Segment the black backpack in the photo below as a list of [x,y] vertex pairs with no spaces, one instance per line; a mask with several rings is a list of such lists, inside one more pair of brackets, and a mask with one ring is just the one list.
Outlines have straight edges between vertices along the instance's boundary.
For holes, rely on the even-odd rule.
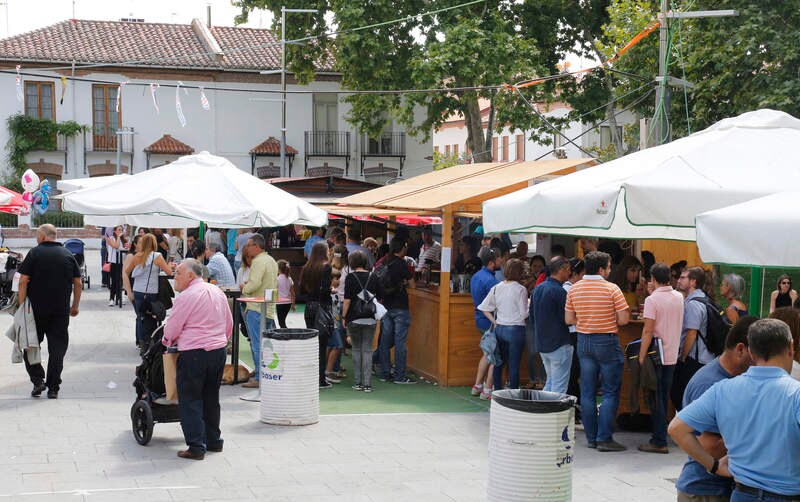
[[367,279],[366,284],[362,284],[356,272],[351,272],[361,288],[361,289],[354,299],[351,301],[349,309],[353,320],[364,319],[375,319],[376,308],[373,301],[374,295],[365,288],[369,284],[373,274],[370,274]]
[[380,298],[395,296],[402,290],[402,281],[393,281],[389,268],[389,266],[385,261],[375,268],[373,272],[377,279],[380,290]]
[[724,351],[726,338],[731,326],[720,306],[707,297],[695,297],[690,300],[695,301],[705,304],[707,316],[706,332],[704,336],[698,332],[698,335],[703,341],[709,351],[717,357]]

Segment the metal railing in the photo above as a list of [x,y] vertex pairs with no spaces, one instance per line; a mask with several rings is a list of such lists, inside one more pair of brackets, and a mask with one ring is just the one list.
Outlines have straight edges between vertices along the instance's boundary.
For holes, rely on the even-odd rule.
[[342,131],[305,131],[305,156],[345,157],[350,155],[350,132]]
[[121,151],[127,153],[133,152],[133,137],[129,134],[124,134],[119,136],[114,132],[108,129],[101,131],[96,130],[89,133],[91,136],[91,143],[86,142],[85,151],[104,152],[115,152],[117,149],[117,142],[121,140]]
[[406,156],[406,132],[388,132],[382,134],[377,140],[369,137],[365,134],[361,136],[361,151],[363,156],[374,156],[378,157],[383,156]]
[[82,214],[65,211],[61,211],[56,208],[52,208],[43,214],[32,214],[32,226],[35,228],[42,224],[49,223],[54,225],[58,228],[83,228],[84,226]]

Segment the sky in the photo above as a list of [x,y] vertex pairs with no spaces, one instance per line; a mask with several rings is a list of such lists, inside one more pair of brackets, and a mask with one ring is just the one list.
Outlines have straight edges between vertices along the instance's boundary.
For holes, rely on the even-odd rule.
[[[189,24],[194,17],[206,21],[207,4],[212,6],[212,24],[220,26],[234,26],[234,16],[240,11],[227,0],[63,0],[0,0],[0,37],[4,38],[10,35],[16,35],[54,24],[74,17],[79,19],[94,20],[117,20],[130,17],[143,19],[147,22],[160,22]],[[271,15],[263,11],[256,11],[250,14],[250,21],[242,26],[266,28],[270,26]]]

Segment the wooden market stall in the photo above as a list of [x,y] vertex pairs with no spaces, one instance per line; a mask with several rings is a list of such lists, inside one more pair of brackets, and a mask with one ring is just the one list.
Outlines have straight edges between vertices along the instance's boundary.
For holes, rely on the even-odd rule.
[[[537,181],[556,175],[568,174],[580,167],[594,165],[594,159],[560,159],[509,163],[493,163],[462,165],[428,173],[339,200],[335,210],[338,214],[353,215],[366,214],[392,216],[392,213],[437,214],[442,216],[442,256],[453,256],[453,228],[455,218],[459,216],[475,217],[481,214],[483,201],[522,189]],[[481,355],[478,343],[479,337],[474,320],[474,307],[469,293],[450,293],[450,267],[448,262],[438,273],[438,283],[408,289],[409,305],[412,319],[408,339],[408,367],[420,375],[446,386],[472,385],[476,365]]]

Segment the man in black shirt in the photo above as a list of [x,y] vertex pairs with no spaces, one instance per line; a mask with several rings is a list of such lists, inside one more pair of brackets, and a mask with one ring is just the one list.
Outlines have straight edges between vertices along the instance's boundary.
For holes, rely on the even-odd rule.
[[[31,397],[39,397],[46,387],[48,398],[54,399],[58,397],[64,358],[68,345],[68,331],[69,317],[78,315],[82,288],[80,270],[72,254],[56,241],[56,228],[48,223],[38,227],[36,239],[39,245],[28,253],[19,270],[21,275],[19,285],[19,302],[22,306],[26,299],[30,299],[36,324],[37,334],[40,343],[47,337],[49,356],[46,377],[42,364],[29,364],[26,353],[24,359],[26,369],[34,386],[31,393]],[[73,301],[70,307],[70,295]]]
[[407,353],[406,342],[411,321],[406,285],[407,281],[413,284],[413,275],[405,260],[407,246],[405,242],[395,237],[390,244],[390,253],[386,258],[385,265],[388,270],[387,284],[381,284],[380,292],[381,300],[387,311],[381,322],[381,334],[379,344],[379,353],[381,368],[380,380],[387,381],[391,378],[390,367],[390,350],[394,345],[395,363],[395,370],[393,382],[397,384],[413,384],[418,383],[406,375],[406,361]]

